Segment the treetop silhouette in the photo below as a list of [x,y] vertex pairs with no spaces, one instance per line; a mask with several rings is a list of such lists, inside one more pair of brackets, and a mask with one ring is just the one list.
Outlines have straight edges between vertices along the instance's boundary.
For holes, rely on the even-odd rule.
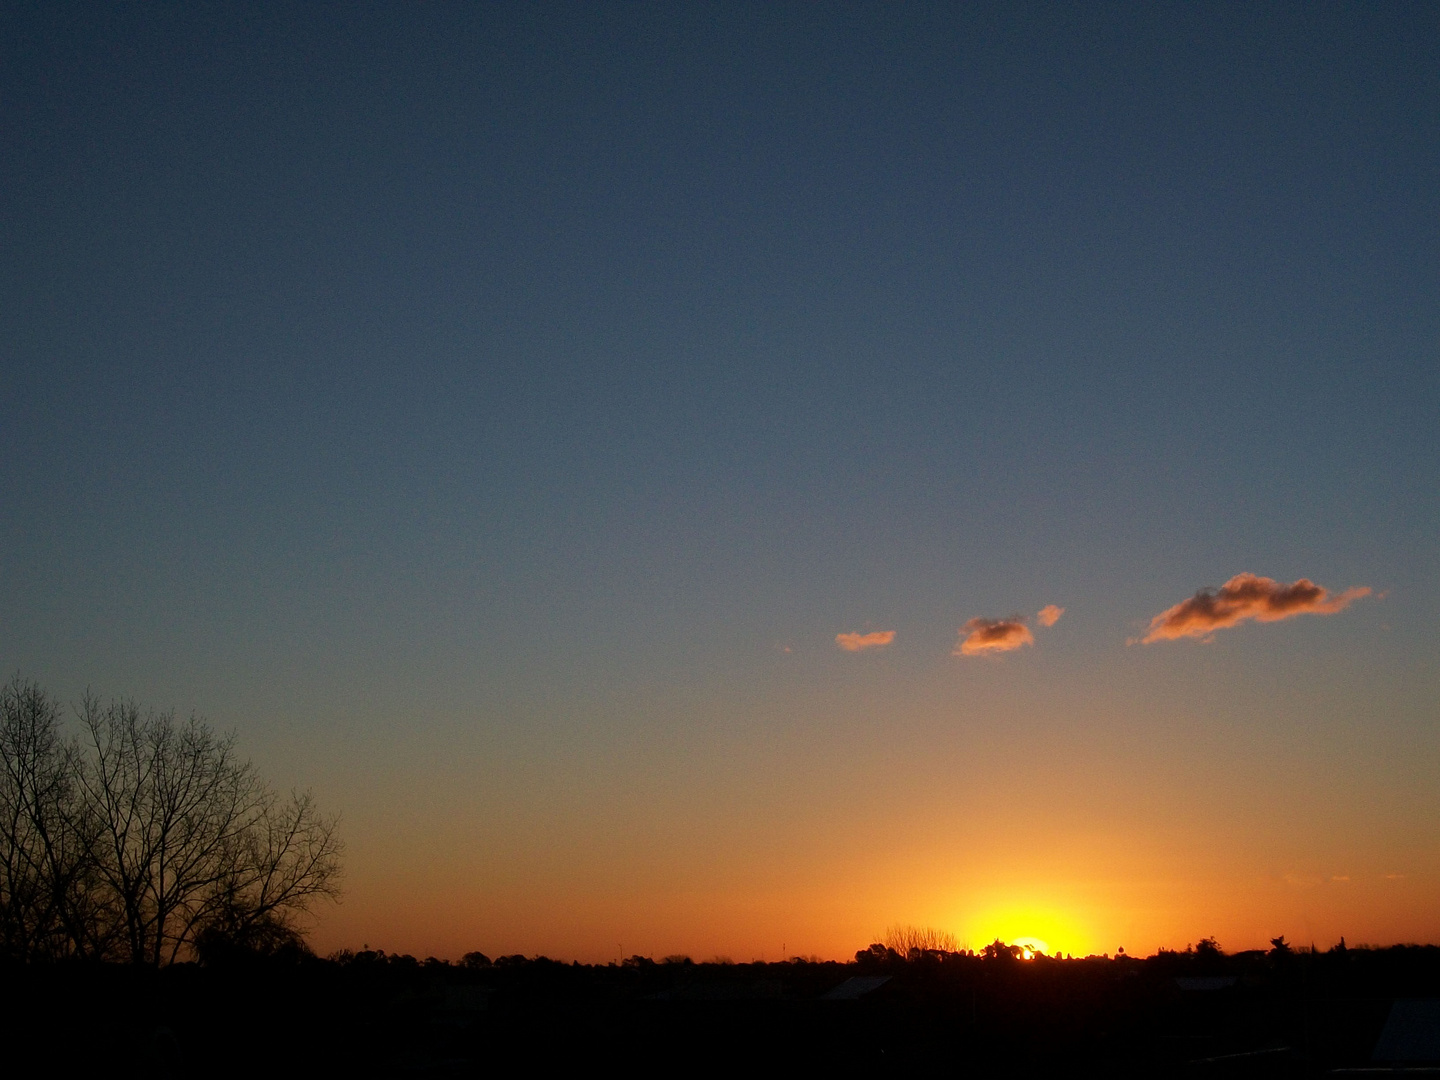
[[88,695],[77,710],[80,735],[63,737],[60,706],[36,684],[16,676],[0,690],[0,952],[15,961],[81,958],[158,966],[193,956],[209,963],[237,955],[275,955],[305,951],[299,921],[317,900],[337,898],[341,852],[336,819],[321,814],[308,791],[280,797],[237,752],[234,735],[218,735],[198,716],[179,723],[173,713],[144,710],[129,700],[102,702]]

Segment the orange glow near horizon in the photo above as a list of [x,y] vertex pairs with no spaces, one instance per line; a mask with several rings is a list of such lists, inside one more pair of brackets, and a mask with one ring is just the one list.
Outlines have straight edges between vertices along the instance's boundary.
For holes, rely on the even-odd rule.
[[[936,881],[934,898],[926,898],[921,876],[887,878],[894,865],[877,867],[869,878],[850,868],[818,868],[777,889],[755,890],[693,882],[684,891],[667,890],[652,880],[600,883],[518,882],[502,892],[465,889],[417,874],[403,890],[377,880],[355,880],[346,903],[324,913],[315,937],[318,952],[369,945],[393,952],[456,958],[474,949],[492,956],[518,953],[600,964],[635,954],[657,957],[681,953],[700,961],[723,956],[739,962],[780,960],[782,953],[845,961],[883,936],[885,926],[901,923],[952,932],[960,947],[978,952],[995,939],[1048,955],[1150,955],[1161,948],[1180,949],[1212,935],[1227,952],[1267,947],[1270,937],[1283,933],[1293,942],[1329,948],[1343,933],[1351,944],[1434,940],[1430,883],[1400,874],[1277,879],[1268,883],[1212,877],[1137,885],[1131,880],[1071,884],[1067,890],[1046,890],[1017,881],[1017,892],[981,894],[973,907],[937,903],[954,882]],[[1014,872],[993,862],[988,869],[997,876]]]
[[[478,722],[409,730],[401,751],[380,735],[329,747],[314,780],[321,801],[344,812],[350,849],[344,903],[317,910],[316,951],[362,947],[456,959],[469,950],[604,963],[630,954],[775,961],[782,952],[846,961],[898,924],[949,931],[965,949],[1034,937],[1049,955],[1148,955],[1215,937],[1227,952],[1265,947],[1279,933],[1296,943],[1386,943],[1440,940],[1440,845],[1419,809],[1434,805],[1432,761],[1358,723],[1371,696],[1368,682],[1317,683],[1318,660],[1296,668],[1286,694],[1254,698],[1195,669],[1193,657],[1240,664],[1225,651],[1127,650],[1128,670],[933,662],[915,671],[861,665],[827,639],[811,660],[817,675],[788,674],[792,657],[767,658],[780,674],[745,697],[726,685],[609,702],[559,701],[565,722],[495,733]],[[261,763],[284,778],[283,763]]]
[[1434,940],[1433,881],[1382,858],[1376,864],[1267,874],[1276,856],[1234,847],[1207,864],[1175,865],[1194,848],[1177,842],[1174,856],[1135,840],[1084,845],[1082,838],[1064,838],[1068,856],[1033,845],[1024,859],[1014,855],[1013,834],[880,855],[867,837],[825,839],[829,858],[761,865],[743,859],[752,841],[725,852],[711,836],[708,859],[648,866],[622,845],[587,853],[576,847],[573,862],[547,862],[517,850],[502,863],[480,862],[443,875],[398,845],[379,859],[389,873],[359,872],[350,877],[345,904],[320,912],[315,943],[321,953],[368,944],[393,952],[456,958],[474,949],[492,956],[516,953],[603,963],[630,955],[689,955],[698,961],[724,955],[738,962],[779,959],[782,952],[845,961],[899,923],[952,932],[961,948],[979,951],[996,939],[1053,955],[1149,955],[1161,948],[1179,949],[1213,935],[1227,952],[1263,947],[1277,934],[1326,949],[1344,934],[1351,944]]

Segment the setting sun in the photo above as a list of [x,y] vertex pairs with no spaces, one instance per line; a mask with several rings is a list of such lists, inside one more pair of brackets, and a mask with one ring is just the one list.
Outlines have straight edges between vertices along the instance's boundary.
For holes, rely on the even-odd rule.
[[1021,948],[1021,959],[1032,960],[1037,955],[1050,955],[1050,947],[1045,941],[1034,937],[1019,937],[1008,943]]
[[1032,959],[1035,955],[1084,954],[1094,950],[1090,931],[1069,913],[1039,905],[1019,905],[983,910],[963,923],[971,928],[966,935],[967,940],[978,943],[975,948],[995,940],[1021,947],[1023,959]]

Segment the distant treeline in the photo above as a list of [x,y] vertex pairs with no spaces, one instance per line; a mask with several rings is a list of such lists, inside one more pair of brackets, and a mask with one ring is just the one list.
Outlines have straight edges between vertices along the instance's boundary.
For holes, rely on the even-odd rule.
[[277,1067],[327,1074],[525,1072],[586,1068],[601,1060],[621,1061],[630,1076],[702,1067],[702,1071],[909,1072],[920,1068],[976,1075],[1204,1076],[1242,1074],[1309,1077],[1368,1063],[1394,999],[1440,997],[1440,947],[1418,946],[1302,952],[1279,947],[1235,953],[1196,948],[1146,957],[1018,958],[1009,950],[925,951],[904,957],[882,944],[849,961],[697,962],[678,956],[583,964],[537,956],[468,954],[458,962],[365,950],[319,957],[300,951],[228,951],[161,967],[83,963],[0,965],[0,1036],[11,1046],[63,1047],[76,1067],[110,1068],[131,1061],[149,1075],[248,1074]]
[[1148,957],[1126,955],[1122,949],[1117,955],[1051,956],[1039,952],[1023,960],[1024,947],[997,940],[979,950],[912,948],[905,954],[880,941],[856,952],[852,960],[839,961],[797,956],[783,960],[737,963],[727,958],[698,961],[687,955],[674,954],[658,959],[636,953],[621,960],[592,964],[554,959],[544,955],[506,954],[492,958],[480,951],[466,952],[458,961],[373,950],[340,950],[319,961],[343,967],[388,967],[396,970],[476,972],[533,969],[607,970],[673,972],[687,970],[721,973],[744,970],[802,971],[811,969],[873,971],[904,971],[952,969],[995,970],[1102,968],[1189,973],[1283,971],[1299,966],[1378,962],[1383,958],[1429,957],[1440,965],[1440,946],[1413,944],[1349,946],[1344,939],[1329,949],[1292,945],[1282,936],[1272,939],[1269,948],[1226,953],[1212,937],[1181,950],[1160,949]]

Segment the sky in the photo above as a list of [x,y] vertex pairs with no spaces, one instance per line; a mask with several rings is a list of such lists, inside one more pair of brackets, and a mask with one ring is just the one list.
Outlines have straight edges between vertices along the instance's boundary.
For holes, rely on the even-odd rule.
[[74,703],[87,689],[208,717],[279,787],[311,788],[347,841],[343,902],[316,911],[311,943],[435,955],[848,957],[898,923],[937,927],[971,946],[1027,935],[1066,953],[1146,953],[1215,936],[1224,948],[1440,939],[1440,9],[1427,4],[444,5],[6,5],[0,33],[0,663]]

